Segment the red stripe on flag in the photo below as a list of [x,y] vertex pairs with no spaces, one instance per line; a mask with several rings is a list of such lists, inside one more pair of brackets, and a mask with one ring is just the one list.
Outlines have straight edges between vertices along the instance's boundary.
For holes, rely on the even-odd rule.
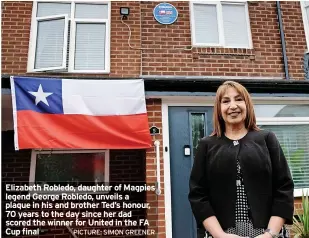
[[18,137],[19,149],[40,148],[52,148],[59,149],[63,148],[80,149],[130,149],[147,148],[151,147],[151,137],[149,131],[147,113],[132,115],[97,116],[61,114],[44,114],[32,111],[18,111],[17,115]]

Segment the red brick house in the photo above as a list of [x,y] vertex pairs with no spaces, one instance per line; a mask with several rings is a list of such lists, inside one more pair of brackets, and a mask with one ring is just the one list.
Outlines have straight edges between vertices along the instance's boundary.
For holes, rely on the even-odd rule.
[[[295,193],[298,202],[302,189],[309,189],[309,149],[309,82],[306,78],[308,63],[307,55],[309,42],[309,13],[306,2],[275,2],[253,1],[232,3],[216,2],[207,3],[190,1],[170,2],[178,12],[176,21],[171,24],[162,24],[154,18],[154,11],[159,2],[143,1],[120,2],[115,1],[85,2],[62,1],[39,2],[22,2],[8,1],[2,3],[2,163],[2,181],[35,181],[36,176],[53,176],[42,168],[47,165],[65,173],[70,169],[62,166],[58,155],[55,163],[35,165],[38,152],[27,150],[15,151],[13,140],[13,124],[9,76],[53,77],[79,79],[144,79],[149,127],[156,126],[160,132],[151,138],[160,142],[160,169],[158,174],[156,151],[155,147],[145,150],[105,150],[105,167],[109,181],[144,181],[148,183],[160,182],[162,193],[157,196],[158,208],[155,212],[155,223],[158,227],[158,237],[195,237],[195,225],[187,200],[188,180],[195,147],[198,139],[212,131],[212,120],[213,100],[217,88],[224,80],[237,80],[247,87],[254,100],[258,124],[263,128],[273,130],[283,146],[288,159],[296,186]],[[58,238],[71,237],[68,229],[55,229],[39,236],[47,238]],[[131,10],[125,18],[120,15],[120,7],[127,7]]]

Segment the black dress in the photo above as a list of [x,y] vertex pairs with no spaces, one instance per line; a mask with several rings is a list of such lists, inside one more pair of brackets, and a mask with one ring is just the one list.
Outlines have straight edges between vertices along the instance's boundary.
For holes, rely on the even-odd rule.
[[[240,163],[238,157],[236,158],[237,164],[237,175],[236,184],[237,194],[235,214],[236,219],[235,220],[235,225],[225,230],[226,233],[233,234],[244,237],[250,237],[252,238],[257,236],[263,234],[265,229],[261,228],[254,228],[252,223],[252,219],[249,206],[243,179]],[[290,238],[289,233],[285,226],[283,226],[280,232],[280,238]],[[197,238],[212,238],[212,235],[207,231],[203,234],[199,234]],[[237,141],[233,141],[234,146],[238,146],[239,142]]]

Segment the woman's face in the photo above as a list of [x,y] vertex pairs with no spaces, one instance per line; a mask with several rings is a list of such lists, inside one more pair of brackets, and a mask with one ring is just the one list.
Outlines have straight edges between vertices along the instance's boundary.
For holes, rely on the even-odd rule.
[[220,103],[221,103],[221,115],[223,119],[225,122],[226,126],[245,126],[245,121],[247,113],[247,109],[246,104],[243,97],[239,94],[235,88],[231,87],[227,89],[227,90],[223,96]]

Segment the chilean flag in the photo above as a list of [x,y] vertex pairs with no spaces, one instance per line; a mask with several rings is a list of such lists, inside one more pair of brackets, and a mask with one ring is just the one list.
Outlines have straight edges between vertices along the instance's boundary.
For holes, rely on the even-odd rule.
[[130,149],[147,148],[151,147],[151,141],[146,110],[144,87],[143,80],[81,80],[45,78],[15,77],[11,77],[11,84],[15,138],[15,149]]

